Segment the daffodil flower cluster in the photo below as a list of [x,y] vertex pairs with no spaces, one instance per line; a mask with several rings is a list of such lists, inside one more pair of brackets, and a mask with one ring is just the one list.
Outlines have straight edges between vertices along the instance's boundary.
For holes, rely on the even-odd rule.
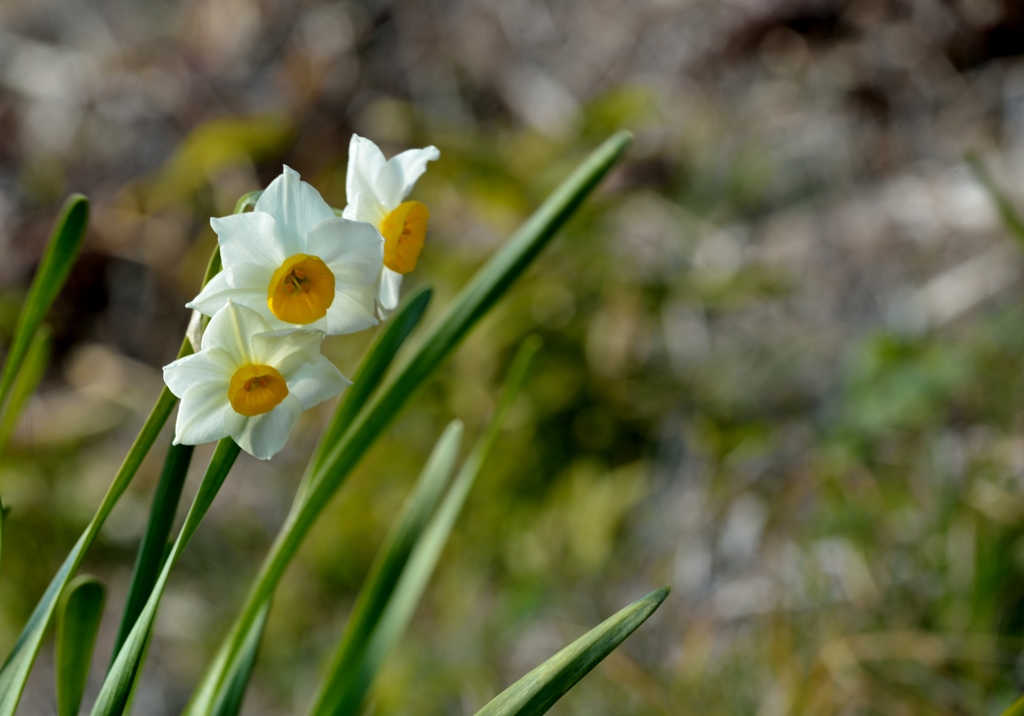
[[253,211],[210,220],[218,238],[223,268],[187,306],[212,319],[203,334],[199,352],[164,366],[165,384],[181,401],[176,424],[175,443],[198,444],[230,437],[243,449],[258,458],[269,459],[284,446],[302,411],[339,394],[349,382],[319,351],[324,336],[354,333],[374,325],[396,307],[402,276],[415,268],[425,237],[429,213],[421,202],[404,201],[429,162],[440,157],[436,147],[408,150],[386,160],[376,144],[355,134],[351,141],[346,183],[347,205],[339,217],[317,191],[288,166],[262,193]]

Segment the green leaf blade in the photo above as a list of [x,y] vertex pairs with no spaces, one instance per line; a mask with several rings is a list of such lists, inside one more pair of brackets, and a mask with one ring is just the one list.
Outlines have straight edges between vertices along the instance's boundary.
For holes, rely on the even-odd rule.
[[267,601],[249,633],[243,645],[240,659],[236,661],[228,675],[224,689],[220,693],[213,710],[214,716],[236,716],[240,711],[251,674],[256,661],[260,644],[270,610],[271,602]]
[[354,700],[358,703],[365,689],[360,687],[358,673],[371,638],[387,607],[412,553],[444,493],[454,468],[461,440],[462,426],[459,421],[452,421],[438,441],[402,511],[401,515],[381,547],[358,596],[343,637],[330,662],[327,674],[314,701],[313,713],[338,713],[342,703]]
[[217,494],[240,452],[238,445],[228,437],[218,443],[182,528],[143,609],[134,624],[108,673],[92,711],[92,716],[118,716],[122,713],[137,675],[140,664],[170,572],[194,534]]
[[67,279],[80,251],[88,223],[89,211],[88,199],[80,194],[73,194],[66,200],[56,221],[38,271],[33,281],[18,318],[12,341],[0,379],[0,410],[6,403],[15,379],[28,352],[36,332]]
[[171,442],[153,500],[145,532],[140,545],[112,654],[109,670],[143,608],[157,580],[167,548],[168,541],[195,446],[185,445],[176,445]]
[[309,485],[309,481],[326,454],[343,436],[380,384],[398,352],[422,318],[432,297],[432,289],[424,287],[412,292],[387,322],[375,338],[353,376],[353,381],[317,444],[297,495],[300,500]]
[[74,579],[69,585],[61,600],[61,607],[58,613],[55,668],[57,705],[58,716],[77,716],[86,685],[106,597],[106,586],[94,577],[84,575]]
[[505,690],[478,712],[475,716],[539,716],[547,712],[552,705],[620,644],[655,611],[669,594],[669,588],[665,587],[654,591],[625,608],[556,654]]
[[52,339],[51,331],[44,322],[35,332],[27,352],[14,380],[6,406],[0,413],[0,452],[2,452],[17,424],[23,410],[44,376],[50,358]]
[[495,416],[477,442],[430,521],[418,535],[413,549],[404,562],[400,577],[394,585],[360,655],[354,655],[347,659],[332,659],[331,665],[322,681],[321,695],[310,710],[311,716],[326,716],[358,713],[384,660],[406,629],[431,577],[472,486],[493,446],[515,399],[522,386],[534,356],[542,343],[538,337],[532,335],[522,345],[513,360]]

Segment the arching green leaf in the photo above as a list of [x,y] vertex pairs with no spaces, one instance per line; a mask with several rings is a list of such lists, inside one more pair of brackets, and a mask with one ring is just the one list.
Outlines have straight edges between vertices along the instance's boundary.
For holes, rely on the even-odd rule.
[[670,591],[666,587],[654,591],[619,612],[556,654],[505,690],[478,712],[475,716],[539,716],[547,712],[551,706],[643,623],[662,603]]
[[[512,364],[496,414],[484,434],[480,437],[438,509],[434,512],[435,496],[430,492],[432,516],[429,523],[418,522],[407,534],[412,540],[389,539],[381,551],[380,564],[388,564],[391,573],[386,581],[378,578],[383,571],[372,570],[351,617],[345,635],[331,659],[309,713],[314,716],[358,713],[385,657],[405,630],[420,600],[467,496],[500,431],[506,417],[523,383],[532,359],[541,344],[539,338],[533,337],[523,343]],[[409,500],[412,505],[416,505],[418,489]],[[402,533],[401,522],[393,533]],[[360,608],[372,602],[372,608]]]
[[88,223],[89,209],[88,200],[80,194],[73,194],[66,200],[56,221],[38,270],[23,305],[16,324],[11,345],[0,378],[0,410],[5,406],[15,379],[27,354],[37,330],[63,286],[79,253]]
[[37,388],[44,375],[49,362],[51,346],[51,331],[45,323],[40,325],[32,339],[30,346],[14,381],[7,404],[0,415],[0,453],[5,447],[10,436],[17,424],[23,410],[28,401]]
[[173,444],[173,439],[168,450],[159,482],[155,492],[145,533],[141,541],[112,654],[109,670],[148,599],[160,571],[166,553],[170,533],[195,446]]
[[145,605],[111,667],[92,711],[92,716],[118,716],[122,713],[131,689],[171,570],[199,526],[240,452],[240,448],[228,437],[218,443],[202,482],[180,532]]
[[81,575],[71,582],[62,597],[57,619],[56,660],[55,665],[57,708],[58,716],[77,716],[87,681],[106,596],[106,586],[93,576]]

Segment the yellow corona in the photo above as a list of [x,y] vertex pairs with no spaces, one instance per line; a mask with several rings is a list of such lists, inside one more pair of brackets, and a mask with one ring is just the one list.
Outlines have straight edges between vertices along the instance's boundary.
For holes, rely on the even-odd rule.
[[415,269],[419,255],[423,247],[430,214],[426,206],[420,202],[410,201],[401,204],[387,215],[378,227],[385,240],[383,262],[386,267],[400,274],[407,274]]
[[288,394],[287,384],[280,372],[271,366],[250,364],[239,368],[232,377],[229,384],[228,395],[231,406],[237,413],[249,417],[260,415],[270,411],[283,401]]
[[273,274],[268,289],[268,306],[275,317],[287,323],[303,325],[312,323],[324,317],[332,304],[335,296],[335,276],[327,266],[319,257],[302,254],[296,254],[285,261]]

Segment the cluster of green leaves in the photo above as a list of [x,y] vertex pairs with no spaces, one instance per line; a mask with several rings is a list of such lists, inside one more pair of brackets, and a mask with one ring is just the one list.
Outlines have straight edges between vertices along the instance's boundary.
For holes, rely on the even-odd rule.
[[[235,623],[189,705],[188,714],[228,716],[239,711],[277,585],[305,537],[328,502],[375,440],[481,319],[493,307],[624,152],[631,136],[620,132],[603,144],[571,175],[469,283],[402,366],[381,387],[398,352],[421,319],[430,298],[429,288],[412,294],[376,338],[355,375],[354,383],[320,439],[290,512],[255,581]],[[364,702],[382,661],[408,624],[472,485],[480,471],[519,390],[539,343],[528,339],[514,359],[495,416],[453,479],[463,428],[453,422],[439,440],[389,537],[384,543],[310,708],[311,715],[356,713]],[[175,398],[165,387],[96,514],[54,578],[0,672],[0,715],[13,715],[49,623],[58,613],[57,688],[60,714],[78,712],[106,593],[95,578],[73,578],[108,514],[124,492],[174,407]],[[174,445],[168,452],[137,560],[108,672],[91,714],[105,716],[127,712],[152,633],[153,625],[170,573],[199,526],[239,454],[239,447],[227,438],[218,444],[183,526],[169,550],[167,544],[193,449]],[[38,326],[68,274],[85,230],[88,204],[78,196],[67,204],[22,314],[0,383],[0,402],[20,407],[39,379],[45,359],[45,334]],[[493,700],[481,714],[542,714],[657,609],[668,593],[664,588],[642,598],[567,647]],[[207,270],[207,281],[220,269],[216,251]],[[239,201],[238,212],[253,203],[251,194]],[[193,351],[186,337],[178,357]]]

